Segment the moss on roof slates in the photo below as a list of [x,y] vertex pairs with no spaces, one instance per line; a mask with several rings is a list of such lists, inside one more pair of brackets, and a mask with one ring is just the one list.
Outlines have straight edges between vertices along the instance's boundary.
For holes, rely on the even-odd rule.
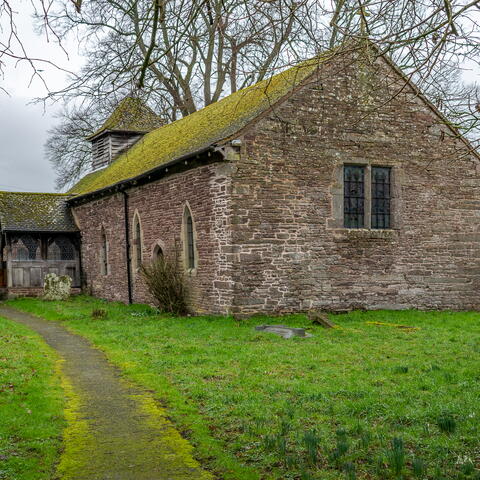
[[98,130],[87,138],[92,139],[102,133],[109,130],[120,131],[149,132],[159,127],[162,123],[161,118],[139,99],[135,97],[125,97],[118,105],[112,113]]
[[0,194],[0,228],[4,231],[22,231],[69,232],[77,230],[73,217],[66,201],[69,196],[65,194],[18,192],[8,192],[2,191]]
[[85,177],[71,189],[70,193],[80,195],[99,190],[119,182],[138,176],[163,164],[207,147],[233,135],[301,83],[322,63],[332,56],[330,52],[300,64],[252,86],[239,91],[188,116],[159,128],[149,133],[106,168],[96,174]]
[[105,169],[100,169],[87,174],[78,181],[67,193],[69,194],[73,194],[73,192],[81,192],[88,191],[89,187],[94,181]]

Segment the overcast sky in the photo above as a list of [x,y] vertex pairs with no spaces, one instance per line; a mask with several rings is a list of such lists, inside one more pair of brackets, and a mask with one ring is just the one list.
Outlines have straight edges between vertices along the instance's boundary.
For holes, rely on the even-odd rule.
[[[43,146],[47,138],[47,132],[55,122],[54,115],[58,107],[51,105],[32,104],[33,99],[44,96],[47,90],[39,79],[31,79],[32,71],[26,63],[15,64],[11,62],[6,65],[4,78],[0,78],[0,86],[6,90],[9,95],[0,91],[0,190],[35,191],[54,192],[55,174],[45,158]],[[32,28],[31,5],[28,0],[15,0],[15,7],[18,14],[16,18],[18,31],[22,36],[27,53],[33,57],[47,59],[68,70],[77,70],[81,65],[81,58],[72,43],[65,44],[69,57],[53,42],[48,42],[44,35],[37,35]],[[52,67],[41,66],[43,75],[50,89],[56,89],[64,84],[66,77],[64,73]]]
[[[39,79],[31,79],[31,70],[26,63],[18,65],[11,63],[6,66],[4,79],[0,78],[0,86],[9,91],[9,96],[0,91],[0,190],[54,192],[55,174],[45,157],[43,146],[47,138],[47,133],[55,121],[54,117],[57,107],[50,105],[31,105],[32,99],[46,95],[45,87]],[[31,5],[29,0],[15,0],[15,6],[18,11],[17,26],[22,35],[27,52],[31,56],[47,59],[68,70],[75,71],[81,66],[82,60],[77,51],[73,42],[64,44],[69,54],[69,59],[62,50],[52,42],[48,43],[44,35],[37,35],[32,29]],[[59,89],[65,82],[65,74],[45,65],[43,74],[51,90]],[[467,81],[480,81],[480,72],[469,69],[467,64],[464,76]]]

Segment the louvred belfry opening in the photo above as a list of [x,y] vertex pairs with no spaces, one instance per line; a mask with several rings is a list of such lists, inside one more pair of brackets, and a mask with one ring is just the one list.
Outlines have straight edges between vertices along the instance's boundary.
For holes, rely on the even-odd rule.
[[92,143],[92,170],[97,170],[107,166],[119,155],[128,149],[147,133],[163,125],[162,119],[138,98],[129,96],[124,98],[118,105],[114,111],[98,130],[86,139]]

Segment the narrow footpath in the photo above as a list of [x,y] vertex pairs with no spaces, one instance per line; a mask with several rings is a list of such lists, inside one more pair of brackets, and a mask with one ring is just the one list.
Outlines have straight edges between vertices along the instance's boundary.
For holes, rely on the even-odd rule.
[[64,434],[64,450],[60,459],[57,478],[63,480],[210,480],[214,477],[202,469],[192,455],[192,447],[175,429],[167,418],[164,410],[157,404],[149,393],[122,378],[119,371],[108,362],[104,354],[91,346],[89,342],[81,336],[70,333],[59,323],[49,321],[0,305],[0,315],[23,324],[40,334],[50,346],[56,350],[62,359],[61,371],[67,396],[66,416],[68,424]]

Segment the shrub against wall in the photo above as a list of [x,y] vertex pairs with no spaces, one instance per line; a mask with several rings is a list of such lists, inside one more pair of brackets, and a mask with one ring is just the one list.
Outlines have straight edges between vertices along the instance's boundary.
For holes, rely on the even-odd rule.
[[143,265],[141,271],[147,285],[149,291],[155,300],[159,309],[164,312],[180,315],[185,314],[189,312],[188,303],[188,284],[182,267],[176,254],[161,256],[148,265]]

